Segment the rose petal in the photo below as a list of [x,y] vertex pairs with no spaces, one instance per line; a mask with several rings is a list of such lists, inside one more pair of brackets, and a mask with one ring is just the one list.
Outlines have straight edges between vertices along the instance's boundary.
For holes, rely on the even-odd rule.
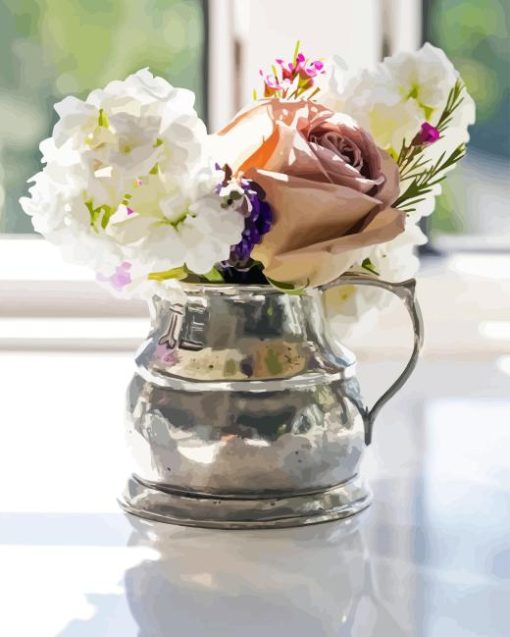
[[355,234],[347,235],[312,245],[296,250],[279,254],[272,259],[265,267],[265,275],[274,280],[308,285],[312,287],[322,285],[337,278],[347,270],[358,260],[361,248],[391,240],[403,231],[405,226],[405,215],[400,211],[389,208],[380,213],[364,230]]
[[277,173],[252,169],[246,174],[263,188],[273,211],[273,228],[263,239],[254,258],[261,260],[265,264],[271,260],[274,255],[317,243],[346,234],[374,209],[379,207],[381,201],[349,188],[329,183],[321,183],[293,176],[287,176]]
[[210,137],[211,151],[216,161],[222,165],[226,163],[236,172],[247,157],[255,153],[264,141],[272,135],[274,128],[273,120],[270,115],[270,100],[264,100],[254,106],[252,105],[240,111],[228,125]]
[[381,171],[385,178],[384,182],[377,194],[377,198],[381,201],[383,206],[389,206],[395,202],[399,195],[400,179],[399,167],[390,155],[381,149],[378,149],[381,165]]

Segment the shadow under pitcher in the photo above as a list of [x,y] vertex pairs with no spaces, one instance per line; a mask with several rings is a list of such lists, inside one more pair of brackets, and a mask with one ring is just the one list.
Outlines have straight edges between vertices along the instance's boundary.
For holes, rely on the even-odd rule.
[[[423,340],[423,325],[415,293],[415,279],[395,284],[363,275],[345,275],[322,288],[307,290],[301,295],[289,295],[271,287],[251,285],[184,285],[179,299],[171,302],[154,297],[151,308],[152,330],[136,357],[136,372],[128,388],[127,415],[127,438],[135,468],[120,502],[127,512],[150,519],[185,525],[231,529],[297,526],[347,517],[368,507],[372,498],[358,471],[365,448],[371,441],[374,420],[381,407],[403,386],[415,367]],[[355,356],[332,336],[324,313],[323,294],[325,289],[346,285],[372,285],[390,291],[403,301],[413,322],[414,350],[402,374],[370,409],[364,404],[355,375]]]

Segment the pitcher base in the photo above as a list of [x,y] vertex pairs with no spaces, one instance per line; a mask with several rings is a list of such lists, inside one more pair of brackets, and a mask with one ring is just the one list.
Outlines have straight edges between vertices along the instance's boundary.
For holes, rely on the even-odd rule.
[[244,529],[294,527],[324,522],[349,517],[367,508],[371,502],[371,493],[357,476],[351,480],[322,491],[306,494],[270,498],[209,496],[164,490],[142,482],[135,475],[129,479],[123,496],[119,499],[119,503],[126,512],[144,518],[179,525],[209,528]]

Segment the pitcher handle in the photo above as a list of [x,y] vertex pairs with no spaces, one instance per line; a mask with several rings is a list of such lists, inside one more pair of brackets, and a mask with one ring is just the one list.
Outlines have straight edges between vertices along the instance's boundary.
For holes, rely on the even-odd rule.
[[402,300],[411,318],[414,334],[414,344],[411,356],[405,368],[395,382],[380,396],[371,409],[365,408],[362,414],[365,425],[365,444],[371,444],[374,421],[380,410],[397,392],[407,381],[417,364],[419,353],[423,344],[423,321],[420,307],[415,295],[416,279],[411,279],[397,283],[393,283],[361,274],[345,274],[331,282],[320,287],[322,291],[335,287],[347,285],[362,285],[378,287],[393,293]]

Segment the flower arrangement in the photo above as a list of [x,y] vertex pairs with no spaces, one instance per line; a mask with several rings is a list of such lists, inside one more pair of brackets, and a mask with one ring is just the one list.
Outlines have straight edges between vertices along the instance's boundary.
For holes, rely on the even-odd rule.
[[[279,58],[269,73],[261,71],[263,91],[221,130],[210,136],[193,108],[193,92],[175,87],[145,69],[91,93],[84,101],[69,96],[55,106],[59,119],[50,138],[41,143],[43,170],[33,177],[29,196],[20,201],[25,212],[31,216],[35,230],[60,246],[68,259],[93,267],[98,280],[120,295],[167,295],[182,281],[193,283],[268,283],[292,294],[333,280],[346,271],[362,271],[391,280],[406,278],[417,268],[413,248],[425,240],[416,222],[432,212],[442,179],[464,154],[468,127],[474,120],[474,105],[457,72],[442,51],[426,43],[418,52],[402,53],[384,60],[376,69],[351,75],[340,58],[328,61],[305,58],[298,44],[290,62]],[[337,308],[345,317],[378,305],[377,291],[362,289],[337,297]]]

